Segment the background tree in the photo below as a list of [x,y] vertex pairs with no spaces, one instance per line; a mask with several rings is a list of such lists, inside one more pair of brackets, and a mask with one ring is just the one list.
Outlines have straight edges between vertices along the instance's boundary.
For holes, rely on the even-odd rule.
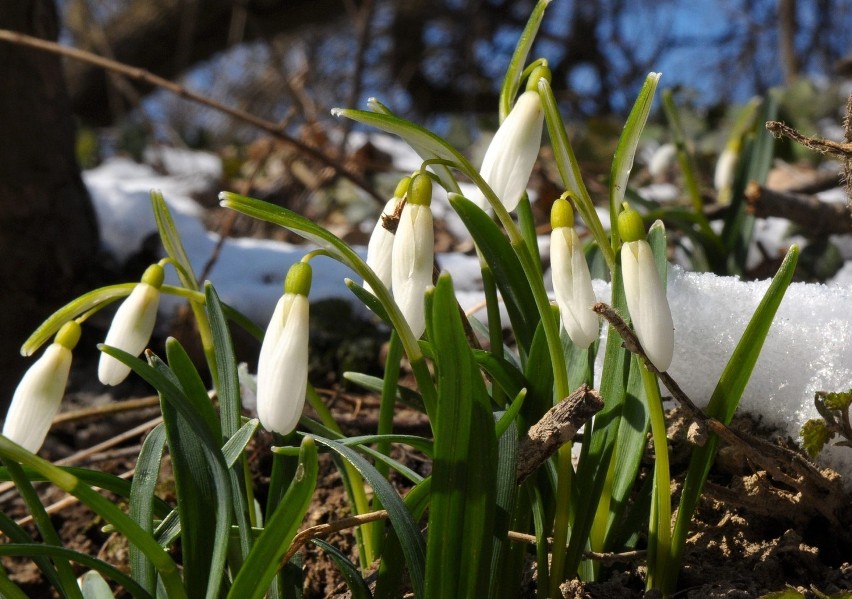
[[[0,69],[2,84],[0,95],[0,251],[0,389],[0,403],[7,402],[27,361],[18,354],[20,346],[42,319],[92,283],[87,273],[91,272],[98,247],[98,233],[95,216],[75,158],[75,135],[60,59],[56,56],[0,42]],[[0,0],[0,26],[47,39],[56,40],[59,30],[56,10],[52,0]]]

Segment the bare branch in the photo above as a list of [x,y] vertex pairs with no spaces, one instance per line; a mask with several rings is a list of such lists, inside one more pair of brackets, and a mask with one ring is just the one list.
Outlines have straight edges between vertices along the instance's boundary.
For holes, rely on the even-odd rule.
[[353,182],[379,202],[383,204],[385,200],[358,175],[348,170],[345,166],[318,150],[289,135],[277,124],[236,108],[230,107],[188,89],[181,85],[158,76],[146,70],[133,67],[91,53],[13,31],[0,29],[0,40],[49,52],[77,60],[83,61],[153,86],[167,90],[180,97],[216,110],[254,126],[331,168],[337,173]]

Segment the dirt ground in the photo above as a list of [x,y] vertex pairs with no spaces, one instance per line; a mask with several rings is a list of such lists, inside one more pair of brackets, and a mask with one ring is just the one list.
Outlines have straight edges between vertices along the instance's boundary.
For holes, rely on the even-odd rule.
[[[798,505],[791,504],[792,490],[770,479],[766,472],[752,467],[748,460],[723,448],[710,476],[707,491],[700,503],[690,533],[677,596],[690,598],[733,597],[758,597],[792,588],[808,597],[847,596],[852,592],[852,533],[849,525],[852,502],[847,494],[830,500],[845,502],[838,521],[832,523],[808,502],[820,501],[815,497],[797,497]],[[55,461],[156,418],[157,407],[145,407],[106,417],[71,421],[55,427],[42,453]],[[54,523],[68,547],[92,554],[126,569],[128,548],[120,538],[102,531],[103,523],[85,508],[73,502],[60,506],[53,515]],[[562,586],[565,598],[623,598],[644,596],[644,562],[639,558],[632,562],[612,565],[601,583],[570,581]],[[330,522],[348,516],[348,505],[340,477],[325,455],[321,461],[321,479],[304,526]],[[346,587],[334,564],[311,544],[302,551],[306,598],[346,597]],[[375,428],[377,404],[376,397],[346,393],[330,394],[331,409],[348,433],[365,433]],[[119,445],[94,454],[82,464],[120,474],[131,471],[143,435],[135,434]],[[676,411],[669,413],[674,502],[688,458],[685,419]],[[13,578],[33,598],[53,596],[30,561],[8,559],[3,561]],[[259,499],[263,498],[268,468],[268,438],[262,434],[250,449]],[[424,416],[404,409],[397,415],[397,424],[407,432],[429,434]],[[65,409],[73,411],[111,401],[109,397],[84,392],[74,396]],[[357,561],[354,535],[345,531],[325,539]],[[4,512],[19,519],[26,515],[14,492],[0,494]],[[748,418],[738,418],[734,426],[771,440],[772,432],[763,430]],[[396,456],[421,472],[428,473],[429,464],[414,453]],[[64,501],[64,494],[45,484],[40,488],[46,505]],[[142,384],[131,383],[125,390],[138,397],[146,395]],[[169,499],[168,470],[164,474],[163,496]],[[533,580],[525,596],[534,596]],[[644,468],[652,466],[650,453]]]

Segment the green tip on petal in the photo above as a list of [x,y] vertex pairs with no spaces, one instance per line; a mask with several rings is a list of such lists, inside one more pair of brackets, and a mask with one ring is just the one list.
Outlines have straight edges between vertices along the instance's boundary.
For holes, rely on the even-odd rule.
[[57,333],[55,337],[55,342],[61,345],[69,350],[73,350],[80,338],[81,334],[81,327],[76,321],[72,320],[64,324]]
[[394,195],[395,198],[401,198],[405,196],[409,189],[411,181],[411,177],[404,177],[398,184],[395,190]]
[[160,289],[164,280],[164,268],[158,264],[153,264],[147,268],[140,281],[150,285],[156,289]]
[[625,208],[618,216],[618,230],[621,237],[624,242],[631,242],[641,240],[645,238],[645,234],[644,225],[641,217],[637,211],[631,208],[625,202],[624,206]]
[[552,73],[548,66],[544,65],[540,65],[534,69],[527,81],[526,87],[526,91],[538,91],[538,81],[543,78],[550,82],[552,78]]
[[554,230],[561,227],[567,227],[572,228],[574,225],[574,214],[570,202],[566,199],[567,193],[554,202],[551,211],[551,228]]
[[285,293],[296,294],[307,296],[310,290],[312,281],[312,268],[308,263],[298,262],[293,265],[288,272],[285,280],[284,287]]
[[408,203],[414,205],[430,206],[432,195],[432,182],[430,177],[426,174],[421,173],[414,176],[411,180],[408,192]]

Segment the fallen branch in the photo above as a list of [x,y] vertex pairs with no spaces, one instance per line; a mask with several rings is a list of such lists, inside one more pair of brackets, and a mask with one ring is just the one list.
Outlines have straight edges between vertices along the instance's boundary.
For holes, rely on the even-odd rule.
[[386,201],[358,175],[350,171],[343,165],[319,150],[287,134],[279,124],[260,118],[248,112],[222,104],[212,99],[192,91],[181,85],[158,76],[146,70],[134,67],[88,52],[10,30],[0,29],[0,41],[37,49],[91,64],[108,71],[120,74],[154,87],[165,89],[180,97],[213,109],[254,126],[331,168],[340,175],[348,179],[383,205]]
[[579,428],[604,406],[603,400],[597,391],[584,384],[549,410],[539,422],[530,427],[526,437],[520,442],[516,479],[519,485],[564,444],[573,438]]
[[745,193],[749,212],[758,218],[781,217],[786,218],[800,226],[813,236],[821,236],[833,234],[852,234],[852,215],[845,204],[824,202],[813,196],[795,193],[772,191],[752,181],[746,188]]
[[813,136],[806,136],[786,124],[776,121],[767,121],[766,128],[777,137],[787,137],[800,144],[812,150],[822,154],[829,154],[841,158],[848,159],[852,158],[852,143],[843,143]]

